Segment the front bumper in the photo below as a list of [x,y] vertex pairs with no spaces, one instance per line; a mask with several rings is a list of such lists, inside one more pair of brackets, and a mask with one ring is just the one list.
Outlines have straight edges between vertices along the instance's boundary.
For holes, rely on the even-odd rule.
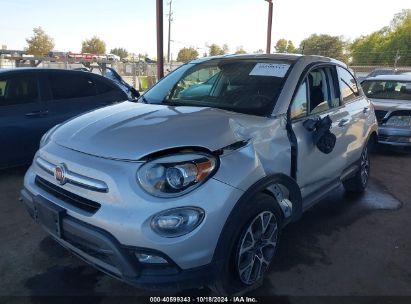
[[[59,234],[51,233],[49,228],[44,228],[57,242],[82,259],[99,270],[111,276],[137,287],[156,290],[161,289],[177,290],[197,287],[206,285],[215,279],[220,266],[219,262],[213,262],[202,266],[190,269],[182,269],[172,261],[172,259],[163,253],[155,250],[123,245],[112,235],[108,232],[102,229],[86,223],[73,217],[68,214],[64,214],[61,219]],[[42,201],[48,204],[54,204],[43,197],[34,195],[24,188],[21,192],[21,198],[30,215],[45,227],[43,222],[36,216],[36,207],[37,202]],[[165,264],[146,264],[140,263],[135,255],[137,253],[154,254],[162,257],[169,263]]]
[[379,143],[387,145],[403,147],[411,147],[411,130],[409,129],[394,128],[388,127],[384,127],[380,126],[379,129],[378,133],[379,133],[378,139]]

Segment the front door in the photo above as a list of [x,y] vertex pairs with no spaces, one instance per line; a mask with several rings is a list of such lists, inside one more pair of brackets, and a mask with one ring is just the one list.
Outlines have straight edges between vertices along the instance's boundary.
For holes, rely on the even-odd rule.
[[[350,123],[350,116],[340,99],[337,77],[336,66],[329,65],[312,68],[308,73],[300,86],[291,106],[291,111],[292,127],[297,140],[297,165],[296,180],[300,187],[303,199],[327,186],[338,179],[346,165],[346,157],[344,153],[346,150],[344,136],[346,130]],[[332,119],[331,131],[336,137],[336,143],[334,148],[330,153],[326,154],[320,151],[313,141],[313,132],[306,129],[303,123],[310,119],[314,120],[328,116]]]

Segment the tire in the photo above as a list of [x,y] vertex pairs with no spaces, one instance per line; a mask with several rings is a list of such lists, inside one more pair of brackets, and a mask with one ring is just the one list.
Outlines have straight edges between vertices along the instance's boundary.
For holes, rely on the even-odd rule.
[[356,174],[351,178],[343,181],[343,186],[347,192],[356,193],[360,193],[364,192],[367,187],[369,178],[370,170],[370,164],[368,150],[368,145],[366,145],[363,150],[359,161],[360,167]]
[[223,262],[219,277],[215,283],[209,286],[212,291],[218,295],[239,295],[259,287],[267,270],[268,270],[277,248],[281,230],[281,211],[275,199],[268,194],[260,193],[253,197],[253,199],[235,209],[230,217],[225,227],[232,230],[235,227],[231,236],[225,240],[227,249],[226,257]]

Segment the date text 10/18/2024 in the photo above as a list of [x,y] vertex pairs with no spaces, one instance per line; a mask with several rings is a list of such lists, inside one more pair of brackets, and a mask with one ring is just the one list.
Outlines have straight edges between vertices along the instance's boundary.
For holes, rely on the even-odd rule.
[[258,303],[258,300],[254,297],[244,297],[240,296],[228,297],[216,297],[208,296],[196,297],[182,296],[178,297],[172,296],[174,297],[150,297],[150,303]]

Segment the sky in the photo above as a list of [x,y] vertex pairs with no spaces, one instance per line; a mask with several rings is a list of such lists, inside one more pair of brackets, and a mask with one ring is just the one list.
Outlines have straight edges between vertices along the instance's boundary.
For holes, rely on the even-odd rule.
[[[80,52],[82,41],[95,35],[104,40],[108,50],[117,47],[122,47],[133,53],[147,53],[152,57],[156,57],[156,0],[72,0],[68,1],[44,0],[0,0],[0,45],[6,45],[8,49],[22,49],[27,45],[25,39],[31,37],[33,28],[40,26],[55,40],[55,50],[64,51]],[[179,49],[190,46],[196,47],[201,55],[206,51],[206,44],[216,43],[221,45],[227,43],[232,53],[240,46],[250,53],[266,47],[266,38],[268,3],[263,0],[172,0],[173,21],[171,27],[171,52],[175,60]],[[366,35],[388,25],[395,14],[411,7],[411,0],[391,0],[387,1],[369,0],[346,0],[342,1],[324,0],[273,0],[273,15],[272,46],[280,38],[291,39],[296,46],[305,38],[314,33],[336,35],[352,40],[362,35]],[[168,26],[167,17],[169,0],[164,0],[164,52],[167,53],[167,40]]]

